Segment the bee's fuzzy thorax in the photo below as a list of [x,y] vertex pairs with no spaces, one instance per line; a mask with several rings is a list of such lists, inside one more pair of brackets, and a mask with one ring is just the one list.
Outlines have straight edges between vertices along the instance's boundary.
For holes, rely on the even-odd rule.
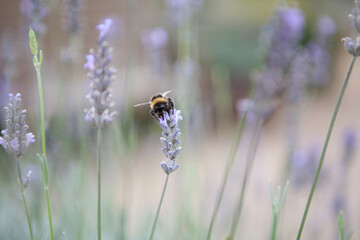
[[159,103],[163,103],[161,102],[167,103],[168,99],[167,101],[164,97],[158,97],[154,99],[151,101],[151,108],[154,108],[155,105]]

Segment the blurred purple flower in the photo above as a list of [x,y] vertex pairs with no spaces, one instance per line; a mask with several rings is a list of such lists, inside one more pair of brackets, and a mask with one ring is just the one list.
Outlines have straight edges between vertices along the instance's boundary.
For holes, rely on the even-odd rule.
[[67,31],[71,33],[75,33],[78,32],[81,26],[81,12],[84,4],[83,0],[64,0],[64,8],[63,19],[64,27]]
[[44,20],[46,16],[47,16],[49,12],[48,7],[46,7],[43,1],[44,0],[21,0],[20,5],[20,12],[26,17],[30,27],[34,30],[36,34],[41,34],[45,33],[47,29],[45,23],[44,25]]
[[271,112],[273,112],[277,104],[276,98],[283,90],[287,85],[285,75],[288,69],[290,63],[298,45],[302,37],[305,21],[304,16],[301,10],[296,8],[280,8],[276,10],[275,15],[262,30],[259,40],[259,45],[263,52],[263,56],[264,64],[263,68],[254,73],[251,77],[254,84],[255,91],[254,100],[256,108],[255,114],[265,119]]
[[266,62],[269,67],[274,67],[283,69],[287,65],[291,58],[294,53],[296,47],[301,39],[303,35],[303,31],[305,23],[305,19],[303,13],[300,9],[294,8],[280,8],[276,10],[276,14],[272,21],[266,26],[262,32],[260,39],[260,44],[264,47],[265,51],[265,58]]
[[296,8],[280,8],[278,11],[278,16],[283,25],[284,31],[288,31],[289,36],[294,38],[297,39],[301,36],[304,28],[305,22],[304,14],[303,13],[300,9]]
[[311,65],[311,54],[305,47],[297,52],[292,61],[290,67],[288,77],[287,95],[287,99],[291,104],[293,108],[298,108],[294,106],[297,106],[305,96],[306,89],[309,82],[309,77]]
[[317,86],[323,86],[329,82],[330,78],[329,68],[331,61],[331,55],[329,51],[332,40],[336,30],[336,23],[330,18],[325,16],[318,19],[317,23],[317,27],[315,40],[311,42],[306,46],[310,55],[310,59],[311,63],[309,79],[311,84]]
[[163,48],[167,46],[168,42],[168,35],[166,31],[162,28],[160,27],[156,27],[158,28],[151,29],[149,30],[147,29],[142,32],[141,37],[142,43],[146,46],[148,46],[154,48]]
[[156,28],[143,30],[141,34],[141,40],[143,44],[146,53],[147,61],[151,69],[156,73],[162,74],[167,71],[168,66],[168,62],[166,52],[166,48],[168,44],[169,38],[167,33],[161,26]]
[[324,17],[319,18],[317,22],[317,29],[318,35],[317,37],[325,40],[326,38],[331,37],[336,33],[337,27],[335,21],[331,18],[327,16],[322,16]]
[[342,160],[341,162],[345,165],[344,167],[348,166],[352,159],[353,153],[355,151],[357,144],[358,138],[358,134],[356,130],[354,129],[349,129],[345,131],[343,139],[344,151],[343,155]]
[[176,23],[178,23],[182,21],[187,18],[192,18],[194,14],[200,10],[203,6],[204,2],[204,0],[165,0],[166,5],[168,9],[168,14],[172,20]]
[[312,181],[312,179],[316,171],[316,162],[318,154],[318,150],[317,146],[312,146],[306,151],[298,150],[294,152],[294,153],[291,160],[291,168],[292,182],[296,185],[294,186],[300,187]]
[[344,144],[347,150],[348,149],[354,149],[357,144],[358,134],[355,129],[350,129],[346,131],[344,135]]

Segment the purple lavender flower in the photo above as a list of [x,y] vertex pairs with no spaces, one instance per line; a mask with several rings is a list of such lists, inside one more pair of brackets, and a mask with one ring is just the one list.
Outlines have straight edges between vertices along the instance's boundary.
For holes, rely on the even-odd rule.
[[[358,37],[355,39],[353,39],[349,37],[342,38],[342,40],[344,44],[344,46],[347,51],[354,56],[359,56],[360,54],[360,37]],[[350,18],[353,22],[353,24],[355,28],[359,33],[360,31],[360,3],[359,1],[355,1],[355,7],[353,10],[352,14],[349,15]]]
[[86,57],[87,62],[84,65],[84,67],[85,69],[94,70],[95,66],[95,58],[94,54],[87,54]]
[[97,28],[100,32],[98,40],[98,49],[96,53],[92,48],[86,57],[87,61],[83,67],[89,70],[88,76],[91,80],[90,87],[90,91],[87,96],[92,106],[90,109],[85,109],[85,120],[89,122],[93,125],[99,128],[105,127],[112,122],[116,112],[110,112],[109,108],[113,105],[109,88],[110,83],[114,80],[116,69],[110,66],[112,58],[112,49],[110,48],[105,40],[107,34],[111,26],[112,20],[110,19],[106,19],[103,24],[98,25]]
[[162,168],[166,174],[169,174],[176,170],[180,165],[176,161],[181,148],[180,146],[180,140],[179,138],[181,133],[178,125],[178,121],[183,119],[180,114],[181,110],[172,109],[174,110],[170,110],[170,113],[164,112],[164,117],[159,119],[159,123],[162,129],[162,136],[160,139],[163,146],[162,151],[167,158],[166,162],[164,161],[160,163]]
[[331,54],[329,53],[330,45],[332,38],[335,33],[336,29],[336,25],[334,21],[329,17],[325,16],[318,19],[317,24],[316,35],[315,40],[309,43],[306,47],[308,49],[310,60],[310,65],[311,63],[309,74],[310,83],[317,86],[323,86],[329,82],[330,78],[329,67],[331,60]]
[[304,16],[301,10],[296,8],[280,8],[276,10],[276,15],[262,31],[260,38],[260,45],[263,50],[263,54],[264,64],[263,68],[257,71],[251,76],[254,84],[255,92],[254,99],[256,110],[255,112],[262,118],[267,116],[269,112],[273,111],[276,104],[276,96],[281,93],[283,89],[287,86],[285,75],[288,69],[289,65],[294,55],[298,44],[302,37],[304,25],[305,23]]
[[300,9],[296,8],[280,8],[276,10],[276,15],[274,18],[265,28],[262,33],[260,38],[261,44],[266,49],[265,58],[267,65],[271,67],[284,68],[288,63],[291,57],[294,53],[294,49],[303,36],[303,31],[305,23],[305,19],[303,13]]
[[305,22],[304,15],[302,11],[300,9],[296,8],[280,8],[278,11],[278,16],[282,24],[283,28],[284,31],[288,31],[288,37],[295,38],[293,39],[298,40],[300,36],[301,37],[303,30]]
[[0,132],[4,136],[0,138],[0,143],[9,154],[17,158],[22,155],[31,143],[35,142],[35,137],[33,133],[27,133],[28,126],[26,124],[25,120],[25,116],[26,110],[21,110],[21,94],[17,93],[15,97],[11,94],[9,94],[9,102],[6,108],[5,106],[6,114],[6,129]]
[[97,28],[100,32],[98,41],[100,42],[104,41],[104,37],[108,34],[113,22],[112,19],[106,19],[105,18],[104,23],[98,25]]
[[22,14],[26,16],[28,22],[29,22],[30,26],[36,33],[37,34],[42,34],[46,32],[46,25],[44,24],[44,20],[48,13],[49,12],[48,7],[46,7],[43,1],[44,0],[21,0],[20,5],[20,10]]
[[355,3],[355,8],[353,9],[351,14],[349,14],[349,18],[353,21],[354,28],[360,33],[360,2],[356,0]]

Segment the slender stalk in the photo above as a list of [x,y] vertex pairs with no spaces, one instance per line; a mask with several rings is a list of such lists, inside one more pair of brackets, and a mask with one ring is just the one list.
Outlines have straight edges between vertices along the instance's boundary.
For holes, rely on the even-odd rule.
[[21,185],[21,192],[22,196],[25,209],[27,219],[29,230],[30,235],[30,239],[33,240],[33,235],[31,223],[28,210],[27,205],[27,204],[24,193],[23,188]]
[[234,213],[231,227],[229,237],[228,239],[230,240],[234,239],[236,231],[237,226],[239,221],[242,209],[245,193],[248,177],[251,172],[252,167],[255,156],[256,151],[258,147],[259,142],[263,124],[263,118],[261,117],[257,120],[254,133],[251,143],[249,153],[247,159],[245,171],[243,179],[243,181],[239,198],[239,201]]
[[[44,170],[46,171],[46,175],[48,175],[46,149],[45,129],[44,106],[43,93],[41,77],[40,67],[37,67],[36,70],[38,83],[39,99],[40,106],[41,122],[41,126],[42,146],[42,150],[43,154],[42,159],[43,157]],[[44,189],[45,187],[45,192],[47,205],[48,217],[49,222],[50,236],[51,240],[54,240],[53,230],[51,209],[49,196],[48,185],[48,179],[44,180],[45,184]]]
[[36,69],[38,83],[39,99],[40,105],[41,123],[41,128],[42,146],[42,152],[46,157],[46,149],[45,132],[45,127],[44,112],[44,108],[43,91],[42,87],[41,74],[40,69]]
[[19,185],[23,201],[25,209],[28,225],[30,237],[31,240],[33,240],[33,233],[31,225],[31,223],[28,210],[26,201],[24,193],[24,189],[23,182],[21,174],[21,171],[19,163],[19,159],[16,157],[15,157],[17,165],[18,172],[19,176]]
[[273,214],[273,218],[272,233],[271,240],[276,240],[277,227],[278,221],[278,216],[277,214]]
[[49,223],[50,231],[51,240],[53,240],[54,239],[53,234],[52,221],[52,217],[50,204],[50,200],[48,188],[48,185],[46,185],[45,188],[46,201],[47,203],[48,219]]
[[270,179],[269,181],[270,189],[270,193],[271,199],[273,220],[272,227],[271,236],[271,240],[276,240],[278,222],[281,210],[284,203],[288,188],[290,182],[288,181],[287,181],[281,198],[280,200],[281,188],[280,186],[277,187],[276,192],[275,199],[273,195],[272,181]]
[[97,136],[97,166],[98,184],[98,188],[97,207],[97,226],[98,240],[101,240],[101,127],[98,127]]
[[221,203],[225,187],[226,186],[230,170],[231,170],[235,157],[237,152],[238,146],[242,136],[246,121],[247,112],[245,112],[245,113],[238,121],[237,127],[236,129],[235,138],[231,148],[224,172],[222,182],[219,191],[214,210],[211,220],[210,225],[207,236],[207,240],[210,240],[213,226]]
[[155,219],[153,225],[150,237],[149,239],[152,240],[153,238],[153,237],[155,230],[159,214],[163,200],[167,185],[168,181],[169,175],[168,173],[167,175],[164,186],[160,201],[158,207]]
[[306,219],[310,206],[311,202],[317,183],[320,173],[326,152],[330,138],[334,125],[340,106],[347,86],[350,76],[356,59],[355,55],[352,60],[350,65],[340,93],[333,113],[324,144],[319,162],[316,173],[307,202],[303,215],[301,223],[297,237],[297,240],[300,240],[302,233],[302,232]]

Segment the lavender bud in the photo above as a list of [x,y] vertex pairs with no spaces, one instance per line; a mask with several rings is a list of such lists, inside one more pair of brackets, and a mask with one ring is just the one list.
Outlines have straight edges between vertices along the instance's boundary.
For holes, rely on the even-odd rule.
[[26,189],[30,180],[31,174],[32,176],[32,171],[30,170],[25,177],[22,177],[23,188]]
[[183,119],[180,114],[180,110],[173,109],[169,112],[164,112],[163,117],[159,119],[159,123],[162,129],[162,136],[160,140],[163,146],[162,151],[167,158],[166,162],[164,161],[160,163],[160,165],[167,175],[169,174],[177,169],[181,165],[176,162],[178,155],[180,152],[181,147],[179,147],[180,141],[179,136],[180,138],[180,130],[178,126],[178,121]]
[[87,62],[85,63],[84,68],[89,70],[88,76],[91,81],[90,86],[90,90],[87,96],[92,106],[90,109],[85,109],[85,120],[94,126],[102,128],[110,124],[113,120],[116,113],[109,110],[113,103],[111,100],[111,93],[109,89],[109,84],[113,81],[115,77],[114,75],[116,71],[112,66],[110,66],[112,58],[112,49],[108,45],[105,39],[108,33],[112,23],[112,19],[106,19],[103,24],[98,25],[97,28],[100,32],[98,40],[98,49],[96,52],[91,49],[90,54],[86,55]]
[[345,49],[351,54],[354,56],[359,56],[360,54],[360,37],[357,38],[356,41],[353,39],[349,37],[346,37],[342,39],[342,41],[344,44]]
[[30,143],[35,142],[35,137],[33,133],[25,133],[28,128],[25,121],[25,115],[26,111],[20,109],[21,98],[21,94],[17,93],[15,97],[11,94],[9,94],[9,103],[5,109],[7,114],[6,119],[6,129],[0,132],[4,136],[0,138],[0,143],[9,154],[15,157],[18,157],[22,155],[30,144]]

